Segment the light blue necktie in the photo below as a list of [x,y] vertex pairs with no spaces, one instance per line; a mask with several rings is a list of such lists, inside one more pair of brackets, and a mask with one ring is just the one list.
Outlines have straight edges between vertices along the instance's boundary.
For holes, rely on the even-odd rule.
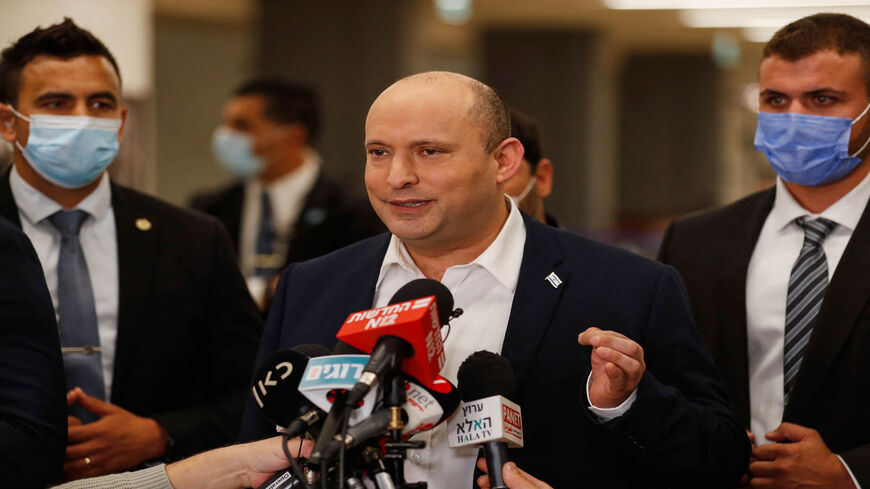
[[[58,307],[60,338],[61,345],[64,350],[63,359],[68,389],[78,386],[87,394],[102,400],[106,398],[100,350],[100,343],[93,291],[84,254],[79,239],[79,230],[89,214],[81,210],[61,210],[48,217],[48,221],[60,231],[62,237],[57,270],[58,274]],[[95,421],[98,417],[75,404],[71,413],[85,423]]]

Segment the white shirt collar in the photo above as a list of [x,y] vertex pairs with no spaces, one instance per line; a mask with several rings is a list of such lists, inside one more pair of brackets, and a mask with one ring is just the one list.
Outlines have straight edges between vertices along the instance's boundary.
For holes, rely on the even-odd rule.
[[[509,215],[496,238],[487,249],[471,262],[467,264],[454,266],[449,268],[479,266],[486,270],[511,292],[515,291],[522,259],[526,236],[525,226],[522,216],[513,200],[505,196],[506,201],[510,204]],[[401,240],[394,235],[392,235],[380,269],[377,285],[379,289],[390,267],[398,266],[412,273],[418,278],[424,278],[423,274],[414,262]]]
[[[13,165],[10,177],[10,186],[13,197],[21,215],[25,217],[31,224],[36,225],[45,219],[63,208],[62,206],[52,199],[40,192],[24,180]],[[111,208],[111,192],[108,173],[104,171],[99,183],[89,195],[75,206],[75,209],[83,210],[99,221]]]
[[854,231],[870,198],[870,172],[860,183],[839,200],[819,214],[810,213],[800,205],[788,190],[781,178],[777,177],[775,201],[771,212],[775,230],[778,232],[783,230],[798,217],[807,216],[811,218],[823,217],[837,223],[841,227]]

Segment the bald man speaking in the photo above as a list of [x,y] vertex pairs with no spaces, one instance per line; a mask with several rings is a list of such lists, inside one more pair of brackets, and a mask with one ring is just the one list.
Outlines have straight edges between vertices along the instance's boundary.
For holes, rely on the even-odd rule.
[[[696,331],[680,279],[672,269],[621,250],[548,227],[523,214],[504,193],[504,184],[518,169],[524,152],[521,143],[510,135],[510,120],[502,100],[489,86],[455,73],[429,72],[399,80],[380,94],[367,113],[365,184],[371,204],[390,232],[352,245],[325,256],[288,267],[282,275],[260,347],[259,362],[274,351],[305,343],[335,344],[335,334],[350,312],[386,305],[390,297],[409,280],[427,277],[447,285],[464,314],[453,320],[445,340],[446,364],[441,374],[455,383],[458,366],[472,352],[484,349],[500,353],[511,362],[519,383],[518,403],[522,406],[525,446],[509,454],[518,465],[555,487],[732,487],[745,471],[750,445],[726,398],[709,354]],[[444,426],[415,436],[426,443],[426,449],[411,451],[405,465],[407,481],[427,481],[430,489],[473,487],[477,449],[448,449]],[[243,425],[243,440],[269,436],[275,430],[249,402]]]

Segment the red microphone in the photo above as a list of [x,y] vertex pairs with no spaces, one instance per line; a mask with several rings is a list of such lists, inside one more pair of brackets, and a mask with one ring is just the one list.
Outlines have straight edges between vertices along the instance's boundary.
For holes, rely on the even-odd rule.
[[371,352],[371,357],[360,379],[347,396],[347,407],[355,407],[368,391],[388,373],[403,371],[426,383],[434,382],[444,365],[445,357],[441,328],[452,316],[453,297],[442,283],[429,279],[419,279],[410,282],[397,291],[387,306],[351,314],[336,336],[340,340],[367,353]]

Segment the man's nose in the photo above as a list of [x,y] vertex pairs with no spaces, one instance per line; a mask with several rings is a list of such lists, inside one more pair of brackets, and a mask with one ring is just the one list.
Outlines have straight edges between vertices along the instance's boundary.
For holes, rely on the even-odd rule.
[[407,186],[416,184],[418,181],[415,164],[412,158],[406,155],[397,155],[390,161],[389,172],[387,179],[388,184],[393,188],[403,188]]

